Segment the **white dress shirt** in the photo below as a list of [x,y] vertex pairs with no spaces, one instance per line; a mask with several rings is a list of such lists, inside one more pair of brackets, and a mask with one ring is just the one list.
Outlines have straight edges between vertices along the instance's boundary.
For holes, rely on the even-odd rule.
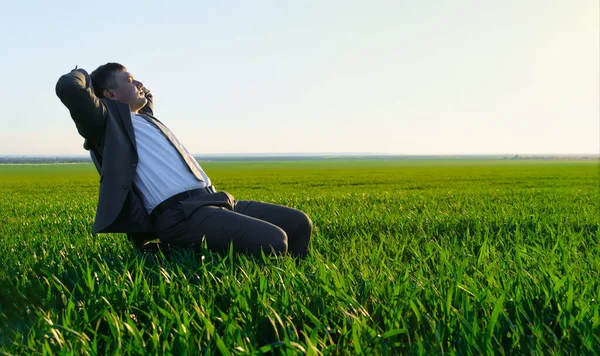
[[210,180],[201,168],[200,171],[205,182],[199,181],[191,172],[179,153],[160,130],[143,118],[134,113],[131,113],[138,156],[138,162],[133,182],[141,193],[145,209],[150,214],[155,207],[163,201],[172,196],[188,190],[207,187],[211,185]]

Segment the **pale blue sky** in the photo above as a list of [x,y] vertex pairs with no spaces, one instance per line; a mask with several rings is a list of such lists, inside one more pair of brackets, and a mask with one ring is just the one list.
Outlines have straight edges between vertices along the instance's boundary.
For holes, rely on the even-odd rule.
[[83,154],[82,142],[67,112],[53,92],[57,78],[77,65],[91,71],[108,60],[120,62],[152,91],[156,99],[155,113],[194,154],[277,152],[371,152],[409,154],[600,153],[599,5],[597,0],[411,1],[195,1],[119,1],[100,2],[34,1],[1,1],[0,7],[1,108],[0,154]]

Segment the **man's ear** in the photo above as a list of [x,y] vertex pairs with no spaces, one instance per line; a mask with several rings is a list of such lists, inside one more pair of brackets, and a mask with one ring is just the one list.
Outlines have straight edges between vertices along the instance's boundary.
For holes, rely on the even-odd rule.
[[104,97],[111,99],[115,99],[115,94],[109,89],[105,89],[103,93]]

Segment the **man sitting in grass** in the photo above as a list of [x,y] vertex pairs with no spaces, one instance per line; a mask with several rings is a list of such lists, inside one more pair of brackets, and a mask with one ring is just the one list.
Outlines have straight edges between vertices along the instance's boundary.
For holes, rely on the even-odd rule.
[[[272,252],[302,257],[306,255],[312,231],[312,222],[306,214],[296,209],[256,201],[236,200],[228,192],[217,192],[206,174],[195,160],[167,127],[153,115],[153,97],[149,90],[119,63],[108,63],[99,67],[89,75],[84,69],[77,68],[59,78],[56,87],[56,94],[68,109],[80,135],[85,138],[84,148],[90,150],[100,170],[100,190],[93,232],[127,232],[139,249],[148,241],[157,238],[163,243],[182,247],[199,246],[204,240],[210,249],[226,249],[231,243],[234,249],[247,251],[256,255]],[[227,132],[198,132],[199,140],[204,135],[223,134],[223,143],[227,142]]]

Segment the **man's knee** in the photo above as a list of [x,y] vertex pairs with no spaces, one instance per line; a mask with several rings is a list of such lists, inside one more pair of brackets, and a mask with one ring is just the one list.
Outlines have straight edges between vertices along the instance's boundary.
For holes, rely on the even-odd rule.
[[[286,254],[288,247],[288,237],[286,233],[282,228],[276,227],[270,237],[267,248],[271,253],[271,251],[277,254]],[[265,247],[263,245],[263,250]]]
[[312,233],[313,229],[313,225],[312,221],[309,216],[305,213],[301,211],[297,211],[299,212],[297,220],[297,228],[296,232],[299,238],[309,239]]
[[264,229],[258,234],[253,236],[249,236],[247,240],[250,246],[248,246],[250,252],[255,255],[260,256],[263,252],[266,254],[275,254],[277,255],[286,253],[288,249],[288,237],[284,230],[276,226],[271,225],[268,229]]

